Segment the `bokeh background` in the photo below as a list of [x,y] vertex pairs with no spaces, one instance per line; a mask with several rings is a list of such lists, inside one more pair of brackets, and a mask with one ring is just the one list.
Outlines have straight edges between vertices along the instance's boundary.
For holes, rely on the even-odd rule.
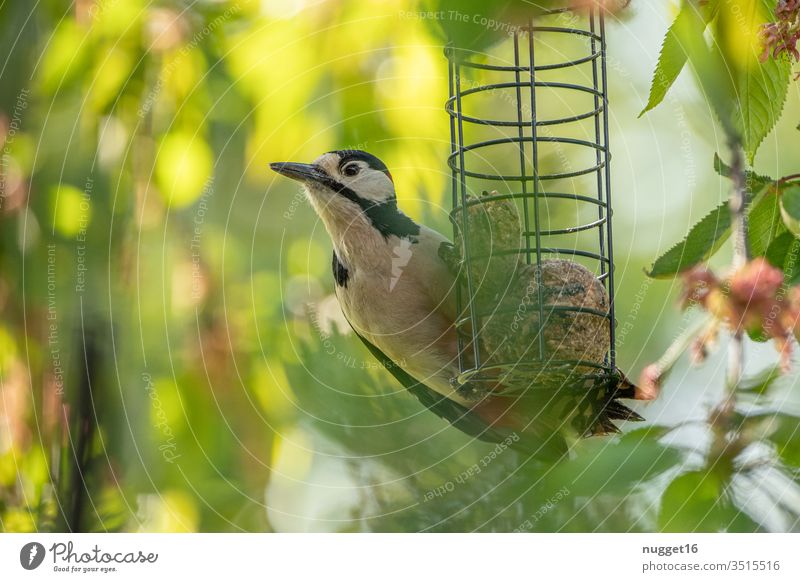
[[[681,361],[657,402],[637,408],[648,424],[625,427],[624,437],[585,441],[572,460],[550,468],[532,463],[514,452],[471,441],[420,407],[368,354],[346,327],[333,297],[329,240],[298,187],[268,171],[269,161],[309,161],[330,149],[359,148],[375,153],[391,167],[401,207],[414,218],[449,234],[447,67],[440,30],[412,0],[367,3],[354,0],[43,0],[0,0],[0,531],[624,531],[685,530],[785,531],[799,528],[800,494],[796,484],[800,447],[792,423],[776,427],[786,434],[745,472],[728,467],[708,480],[675,482],[676,477],[706,466],[711,428],[705,421],[724,388],[724,348],[698,368]],[[647,279],[643,270],[728,194],[729,185],[712,171],[713,154],[724,151],[723,137],[686,72],[661,107],[640,118],[664,32],[676,13],[676,1],[636,1],[608,22],[609,79],[619,364],[633,378],[693,322],[676,308],[677,283]],[[757,155],[756,170],[775,176],[798,170],[799,84],[792,84],[784,118]],[[793,373],[771,386],[769,402],[743,399],[742,406],[800,413],[800,391]],[[770,345],[748,344],[748,372],[755,375],[776,361]]]

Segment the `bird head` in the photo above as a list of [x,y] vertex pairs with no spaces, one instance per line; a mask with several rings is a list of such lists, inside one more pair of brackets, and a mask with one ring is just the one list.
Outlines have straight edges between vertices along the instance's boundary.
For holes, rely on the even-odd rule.
[[271,169],[278,173],[301,182],[306,188],[313,202],[325,204],[335,203],[339,197],[357,206],[375,205],[396,200],[392,178],[385,164],[372,154],[359,150],[341,150],[325,153],[310,164],[289,162],[270,163]]
[[398,209],[393,179],[386,165],[372,154],[359,150],[340,150],[323,154],[312,163],[278,162],[269,164],[272,170],[282,175],[301,182],[305,187],[308,197],[316,211],[322,218],[332,235],[341,234],[360,222],[375,228],[385,237],[394,234],[401,236],[418,233],[418,227]]

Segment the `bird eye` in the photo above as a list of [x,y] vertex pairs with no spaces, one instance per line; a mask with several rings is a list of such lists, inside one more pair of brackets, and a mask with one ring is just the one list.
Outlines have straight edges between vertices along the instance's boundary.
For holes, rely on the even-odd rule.
[[358,174],[360,170],[359,166],[356,164],[349,164],[343,168],[343,171],[344,175],[349,176],[354,176]]

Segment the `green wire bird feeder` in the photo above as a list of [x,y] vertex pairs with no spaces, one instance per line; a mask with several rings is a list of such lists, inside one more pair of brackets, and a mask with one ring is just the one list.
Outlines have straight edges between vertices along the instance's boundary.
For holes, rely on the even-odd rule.
[[[487,54],[448,47],[445,52],[449,65],[449,98],[445,106],[450,118],[450,153],[447,161],[452,173],[452,210],[450,215],[461,256],[458,323],[460,376],[453,381],[459,386],[498,384],[526,389],[549,386],[545,379],[559,378],[559,384],[585,391],[592,386],[616,387],[620,378],[615,366],[614,289],[607,84],[606,38],[603,14],[597,11],[574,12],[557,8],[508,31],[510,35]],[[560,290],[557,299],[543,282],[554,269],[554,259],[567,259],[559,265],[578,264],[593,274],[595,284],[604,287],[605,305],[570,305]],[[518,215],[520,236],[505,237],[496,231],[488,258],[470,213],[493,204],[513,204]],[[491,259],[507,265],[509,256],[522,273],[533,274],[534,282],[521,302],[519,293],[506,292],[511,284],[500,276],[500,291],[481,296],[484,286],[498,284],[498,276],[478,277],[470,266]],[[493,319],[509,327],[506,340],[516,345],[512,350],[487,350],[486,341]],[[589,334],[580,339],[594,355],[565,358],[554,340],[569,343],[570,334]],[[515,335],[514,320],[524,305],[523,320],[533,314],[538,329],[529,336]],[[560,338],[548,337],[546,329],[562,320]]]

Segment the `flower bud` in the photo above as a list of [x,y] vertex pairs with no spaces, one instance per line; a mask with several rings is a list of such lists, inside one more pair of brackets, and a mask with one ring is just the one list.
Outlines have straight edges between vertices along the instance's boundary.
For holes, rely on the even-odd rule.
[[659,395],[661,388],[661,382],[663,374],[661,368],[656,364],[650,364],[644,368],[640,376],[635,392],[635,400],[655,400]]

